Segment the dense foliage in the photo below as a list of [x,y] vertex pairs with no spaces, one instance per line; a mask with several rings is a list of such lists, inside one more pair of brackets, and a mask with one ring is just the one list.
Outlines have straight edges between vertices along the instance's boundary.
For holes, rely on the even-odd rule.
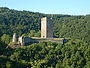
[[90,43],[90,38],[89,40],[90,36],[90,15],[86,15],[88,16],[74,16],[70,17],[58,18],[54,20],[55,26],[54,25],[55,31],[54,30],[55,36],[62,37],[70,38],[79,39],[83,40],[85,42]]
[[[82,16],[72,16],[68,15],[50,14],[44,14],[27,11],[19,11],[10,9],[6,7],[1,7],[0,10],[0,68],[35,68],[90,68],[90,22],[90,15]],[[59,43],[45,42],[36,43],[26,46],[19,48],[14,49],[8,48],[8,44],[10,43],[12,36],[13,33],[18,33],[19,35],[30,36],[30,37],[34,36],[39,37],[40,35],[40,18],[46,16],[53,19],[52,20],[54,25],[54,36],[57,37],[63,37],[71,39],[71,40],[63,45]]]
[[[13,50],[12,49],[8,49],[7,52],[4,53],[6,53],[4,57],[4,55],[2,56],[0,56],[0,67],[5,68],[28,68],[26,67],[32,68],[30,67],[35,68],[89,68],[90,66],[90,45],[87,44],[82,42],[83,41],[77,40],[70,40],[69,42],[63,45],[59,43],[45,42],[37,43],[37,44],[35,43],[31,45],[22,47],[23,48],[17,48]],[[8,52],[9,52],[9,56],[8,53]],[[5,49],[7,49],[6,47]],[[12,52],[10,52],[8,51],[10,51]]]

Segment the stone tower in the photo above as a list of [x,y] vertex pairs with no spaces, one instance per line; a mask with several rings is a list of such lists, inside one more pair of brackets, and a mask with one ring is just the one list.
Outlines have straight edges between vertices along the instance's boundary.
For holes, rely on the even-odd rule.
[[53,38],[53,27],[52,20],[47,18],[48,17],[43,17],[45,18],[41,18],[41,38]]
[[13,35],[13,39],[12,42],[18,42],[18,36],[15,32]]
[[22,36],[18,38],[18,42],[23,46],[25,45],[24,38],[23,36]]

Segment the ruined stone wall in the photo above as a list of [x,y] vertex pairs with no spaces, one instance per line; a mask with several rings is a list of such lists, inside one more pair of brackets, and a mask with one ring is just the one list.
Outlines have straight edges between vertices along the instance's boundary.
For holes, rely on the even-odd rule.
[[24,38],[24,43],[27,44],[32,43],[45,42],[52,41],[50,42],[55,42],[63,44],[65,39],[62,39],[56,40],[52,38],[48,39],[50,38],[45,38],[41,39],[43,38],[39,39],[33,39],[29,37],[24,37],[23,40]]
[[31,42],[33,43],[38,42],[36,43],[41,42],[49,42],[47,41],[55,42],[59,43],[64,44],[64,38],[63,40],[59,40],[47,39],[32,39]]
[[18,38],[19,45],[23,46],[28,44],[41,42],[49,42],[47,41],[55,42],[63,44],[65,39],[62,39],[56,40],[53,38],[35,38],[35,39],[28,37],[24,37],[22,36]]
[[25,44],[31,43],[31,38],[29,37],[24,37],[24,40]]

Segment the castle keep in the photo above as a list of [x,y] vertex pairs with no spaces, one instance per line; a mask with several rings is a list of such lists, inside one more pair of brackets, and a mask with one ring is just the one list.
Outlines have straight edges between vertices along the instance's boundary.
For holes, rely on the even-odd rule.
[[50,19],[46,17],[42,18],[41,19],[41,37],[37,37],[33,38],[21,36],[19,38],[18,36],[15,32],[13,36],[13,41],[11,42],[18,42],[20,46],[21,45],[22,46],[30,43],[41,42],[43,41],[48,42],[48,41],[61,43],[62,45],[65,41],[65,39],[63,38],[53,38],[53,28],[52,19]]
[[53,27],[52,20],[46,17],[42,18],[41,19],[41,38],[53,38]]

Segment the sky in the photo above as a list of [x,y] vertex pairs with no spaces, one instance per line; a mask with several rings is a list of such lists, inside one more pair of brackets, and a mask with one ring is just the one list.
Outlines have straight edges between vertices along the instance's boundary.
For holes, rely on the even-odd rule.
[[28,11],[37,12],[48,14],[61,14],[76,15],[83,15],[90,14],[90,0],[0,0],[0,7],[7,7],[11,9],[20,10],[24,10]]

